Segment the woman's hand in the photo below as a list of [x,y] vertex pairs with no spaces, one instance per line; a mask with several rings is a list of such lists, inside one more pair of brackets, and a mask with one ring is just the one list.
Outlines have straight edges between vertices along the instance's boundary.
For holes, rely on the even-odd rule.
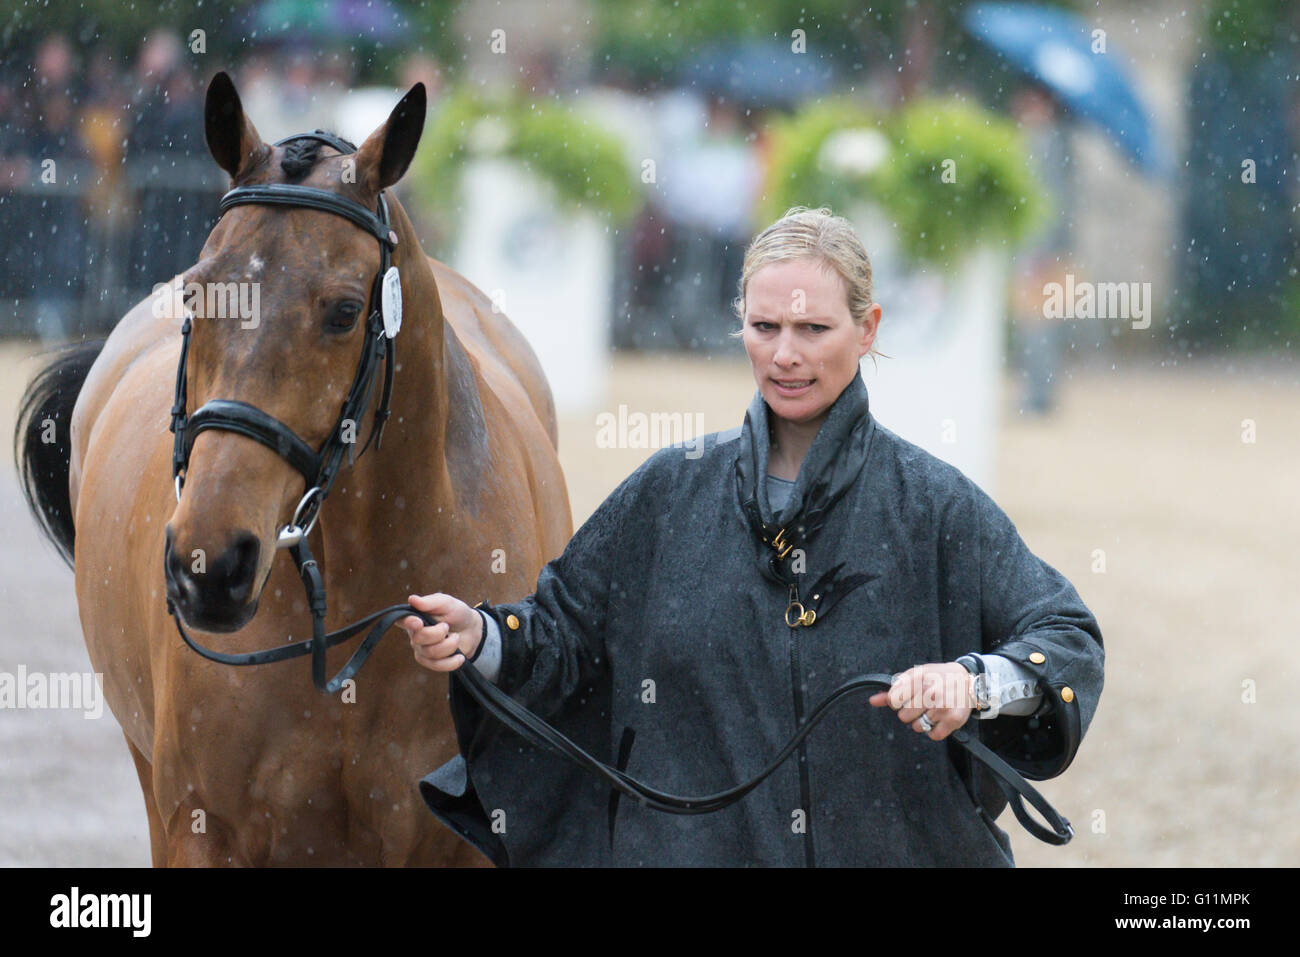
[[950,662],[918,665],[900,674],[888,692],[879,692],[868,699],[870,704],[878,707],[888,705],[896,710],[901,721],[920,733],[927,733],[921,719],[923,714],[932,726],[927,734],[932,740],[940,741],[967,722],[975,703],[971,693],[971,675],[961,663]]
[[449,672],[458,669],[475,653],[483,637],[482,618],[478,611],[453,596],[441,593],[435,593],[425,596],[409,595],[408,603],[419,610],[430,614],[438,620],[436,624],[427,626],[416,616],[408,616],[400,621],[401,626],[408,631],[415,659],[419,664],[435,672]]

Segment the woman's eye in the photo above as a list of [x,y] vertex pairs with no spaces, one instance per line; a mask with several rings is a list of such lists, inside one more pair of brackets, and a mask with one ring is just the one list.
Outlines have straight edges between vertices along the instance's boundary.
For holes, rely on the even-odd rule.
[[360,303],[353,301],[346,301],[334,305],[328,313],[327,324],[331,329],[340,330],[351,328],[354,324],[361,310]]

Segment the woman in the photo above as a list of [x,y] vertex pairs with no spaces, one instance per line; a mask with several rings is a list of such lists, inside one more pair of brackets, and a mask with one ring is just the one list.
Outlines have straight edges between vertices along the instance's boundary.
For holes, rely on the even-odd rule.
[[[873,301],[868,254],[847,222],[828,211],[796,208],[760,234],[747,249],[736,307],[758,389],[742,426],[657,452],[617,488],[539,575],[536,593],[519,602],[474,607],[441,593],[408,599],[438,623],[405,618],[417,663],[438,672],[472,665],[589,750],[660,790],[688,796],[712,793],[751,778],[775,755],[818,701],[853,675],[903,670],[891,690],[832,711],[782,767],[742,801],[709,815],[673,816],[623,800],[558,757],[533,749],[491,720],[454,681],[450,695],[462,754],[420,782],[433,813],[499,864],[622,865],[1014,865],[1007,835],[993,823],[1006,799],[954,744],[938,745],[980,707],[980,739],[1029,778],[1055,777],[1069,765],[1095,710],[1102,685],[1103,648],[1098,625],[1069,582],[1030,552],[1005,514],[964,474],[888,431],[871,417],[858,361],[872,350],[882,311]],[[971,676],[983,668],[993,693]]]

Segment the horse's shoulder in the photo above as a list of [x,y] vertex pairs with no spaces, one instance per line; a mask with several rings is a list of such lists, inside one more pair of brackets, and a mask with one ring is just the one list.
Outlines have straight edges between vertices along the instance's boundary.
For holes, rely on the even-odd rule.
[[501,309],[494,309],[490,297],[464,276],[445,264],[429,257],[445,317],[471,351],[510,365],[520,343],[527,345],[522,335]]
[[[526,338],[500,309],[494,309],[492,300],[479,288],[458,272],[432,257],[428,257],[437,287],[445,319],[469,354],[481,368],[487,364],[521,388],[554,446],[557,436],[557,424],[552,394],[541,365]],[[489,385],[498,379],[484,373]]]

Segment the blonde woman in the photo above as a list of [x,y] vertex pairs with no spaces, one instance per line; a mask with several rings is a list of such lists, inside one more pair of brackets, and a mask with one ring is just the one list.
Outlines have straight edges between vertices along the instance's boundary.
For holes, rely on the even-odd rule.
[[1047,779],[1068,768],[1099,702],[1104,656],[1099,626],[1067,579],[1031,553],[1004,512],[962,473],[895,435],[871,417],[859,360],[873,352],[882,309],[874,303],[869,256],[847,220],[798,206],[758,235],[747,249],[735,307],[758,389],[739,427],[655,453],[611,494],[539,576],[535,594],[513,603],[471,605],[441,592],[409,599],[438,622],[405,619],[417,663],[440,673],[470,665],[595,754],[656,788],[679,794],[710,794],[751,778],[787,743],[814,705],[849,677],[872,672],[898,673],[892,689],[831,713],[780,769],[740,802],[712,814],[673,816],[618,798],[598,782],[491,722],[455,681],[450,694],[461,754],[419,784],[431,811],[499,865],[1014,866],[1008,836],[994,822],[1006,799],[945,737],[974,718],[982,741],[1027,777]]

